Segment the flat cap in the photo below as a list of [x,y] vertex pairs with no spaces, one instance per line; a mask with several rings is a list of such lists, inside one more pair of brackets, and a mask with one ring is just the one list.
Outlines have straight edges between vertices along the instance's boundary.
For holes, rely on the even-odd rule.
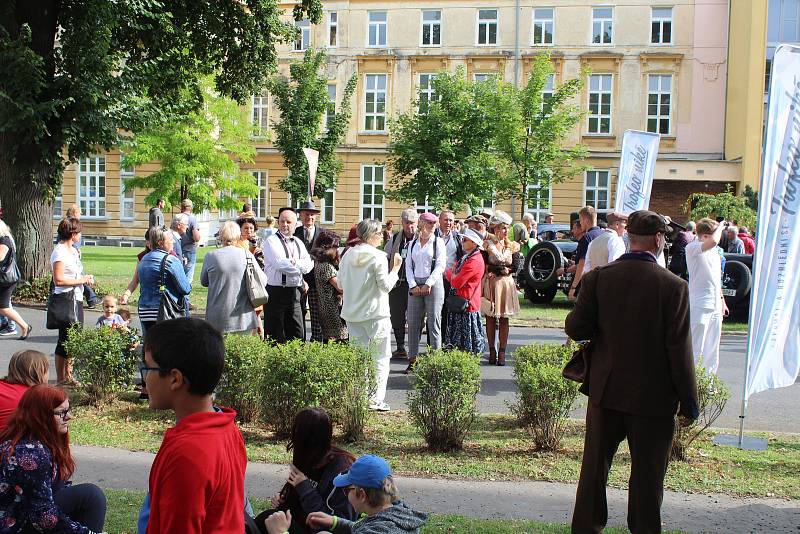
[[662,216],[654,212],[646,210],[642,210],[631,213],[628,219],[627,230],[630,234],[639,235],[654,235],[658,233],[671,233],[672,229],[667,223],[666,219]]

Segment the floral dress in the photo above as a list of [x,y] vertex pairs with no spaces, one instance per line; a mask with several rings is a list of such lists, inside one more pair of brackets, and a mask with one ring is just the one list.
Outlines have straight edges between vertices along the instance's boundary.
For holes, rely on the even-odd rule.
[[347,328],[340,316],[341,310],[341,296],[330,283],[331,279],[338,276],[338,270],[329,262],[317,262],[314,271],[317,297],[316,302],[320,320],[322,340],[346,340],[348,336]]
[[15,534],[24,531],[26,527],[49,533],[71,533],[88,534],[92,532],[89,528],[73,521],[56,506],[53,499],[53,486],[58,483],[58,470],[52,459],[51,451],[40,442],[35,440],[20,440],[12,452],[10,440],[0,444],[0,534]]

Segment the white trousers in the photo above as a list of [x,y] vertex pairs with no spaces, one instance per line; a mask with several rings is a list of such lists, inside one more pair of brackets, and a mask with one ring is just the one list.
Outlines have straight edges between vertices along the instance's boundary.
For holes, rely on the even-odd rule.
[[720,310],[700,310],[690,313],[690,324],[692,340],[692,345],[695,364],[701,363],[710,373],[716,374],[719,366],[719,349],[722,326],[722,315]]
[[391,320],[386,318],[376,321],[354,322],[347,321],[347,327],[351,343],[358,345],[367,349],[376,365],[376,392],[370,400],[376,404],[384,403],[390,369],[391,351],[390,339],[392,332]]

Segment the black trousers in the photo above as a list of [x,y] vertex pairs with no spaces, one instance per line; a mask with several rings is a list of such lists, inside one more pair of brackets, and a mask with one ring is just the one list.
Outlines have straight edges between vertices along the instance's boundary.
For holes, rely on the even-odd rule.
[[632,463],[629,484],[628,511],[628,527],[633,534],[661,533],[661,520],[660,511],[663,498],[663,485],[675,428],[674,416],[654,417],[636,416],[596,406],[589,402],[586,418],[586,431],[583,458],[572,522],[572,533],[600,533],[608,521],[606,485],[613,458],[621,441],[627,438]]
[[[56,506],[71,519],[95,532],[103,532],[107,506],[106,498],[102,490],[95,485],[86,483],[67,486],[63,486],[59,489],[54,489],[53,499]],[[22,530],[22,534],[40,534],[40,531],[29,525],[25,525]]]
[[266,334],[278,343],[282,343],[296,339],[304,339],[303,317],[301,307],[301,288],[295,287],[272,286],[268,284],[267,289],[269,297],[269,303],[265,305],[264,318],[264,328]]
[[405,343],[406,315],[409,293],[409,286],[407,281],[401,281],[389,292],[390,319],[398,350],[405,350]]

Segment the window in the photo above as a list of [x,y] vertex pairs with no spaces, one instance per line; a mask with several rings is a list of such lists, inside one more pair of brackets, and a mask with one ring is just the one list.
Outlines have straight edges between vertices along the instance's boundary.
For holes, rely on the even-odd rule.
[[329,99],[324,120],[324,124],[326,128],[335,115],[336,111],[336,83],[331,83],[327,85],[328,95]]
[[597,75],[590,75],[589,92],[589,108],[588,133],[593,134],[611,134],[612,86],[612,74],[599,74]]
[[532,214],[535,218],[537,222],[542,222],[549,211],[551,203],[551,190],[549,184],[543,187],[539,182],[527,185],[527,199],[525,211]]
[[672,8],[654,7],[652,10],[651,33],[651,44],[672,44]]
[[647,131],[664,135],[669,135],[671,126],[671,95],[672,75],[649,75],[648,84]]
[[306,19],[300,21],[295,21],[295,25],[299,30],[298,38],[294,42],[294,51],[304,51],[311,46],[311,33],[310,22]]
[[127,181],[135,176],[135,169],[131,167],[129,168],[120,168],[120,220],[133,220],[135,217],[135,203],[134,188],[127,188]]
[[428,212],[434,212],[434,207],[429,204],[429,200],[427,196],[423,198],[418,198],[416,201],[416,211],[420,214]]
[[554,41],[554,8],[535,8],[533,11],[533,45],[552,45]]
[[441,46],[441,11],[438,10],[422,11],[422,25],[421,46]]
[[251,199],[251,205],[257,219],[265,219],[269,213],[268,175],[267,171],[257,170],[251,171],[258,188],[258,196]]
[[613,38],[613,8],[609,7],[603,7],[601,8],[593,8],[592,13],[592,43],[597,44],[612,44]]
[[383,219],[384,173],[384,165],[362,165],[362,186],[361,209],[363,219],[374,219],[380,221]]
[[327,188],[321,200],[321,223],[332,224],[335,222],[335,189],[331,188]]
[[477,45],[497,45],[498,25],[498,10],[494,9],[480,9],[478,12]]
[[328,47],[333,48],[338,46],[338,12],[329,12],[328,33]]
[[267,93],[263,93],[260,95],[253,95],[252,100],[252,119],[253,137],[266,137],[269,125],[269,97]]
[[591,206],[601,212],[608,211],[609,207],[610,179],[610,171],[606,170],[593,170],[591,171],[586,171],[586,177],[584,205]]
[[554,85],[555,83],[555,74],[551,74],[547,76],[547,77],[544,85],[542,89],[542,111],[545,107],[549,101],[553,96],[555,89]]
[[84,217],[88,218],[105,217],[106,213],[105,182],[106,161],[104,156],[93,156],[81,159],[79,162],[77,181],[78,190],[77,195],[79,206]]
[[365,130],[372,132],[381,132],[385,131],[386,114],[386,98],[387,74],[366,74],[365,79]]
[[493,210],[495,206],[495,201],[493,197],[492,198],[486,199],[483,200],[480,206],[481,209],[491,209]]
[[474,81],[477,82],[483,82],[488,80],[492,75],[491,73],[475,73],[473,76]]
[[428,103],[432,101],[438,100],[433,84],[435,74],[427,73],[419,74],[419,112],[424,113],[427,109]]
[[368,13],[368,39],[367,46],[374,47],[387,47],[387,11],[374,11]]
[[[219,208],[218,213],[218,219],[221,221],[234,219],[235,220],[239,212],[239,210],[235,208]],[[228,198],[232,196],[232,190],[229,189],[226,194],[220,191],[219,196],[220,200],[226,197]]]
[[765,68],[765,78],[764,93],[768,93],[770,85],[771,69],[772,63],[772,59],[767,58]]
[[63,182],[59,189],[57,194],[54,198],[53,205],[53,219],[62,219],[62,209],[63,186]]

